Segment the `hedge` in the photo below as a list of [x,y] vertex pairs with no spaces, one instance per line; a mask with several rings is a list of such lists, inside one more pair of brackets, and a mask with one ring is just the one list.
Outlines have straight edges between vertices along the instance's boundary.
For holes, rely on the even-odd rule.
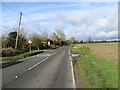
[[2,61],[13,61],[25,58],[31,56],[44,52],[40,50],[34,50],[30,52],[28,52],[14,56],[8,57],[4,57],[3,56]]

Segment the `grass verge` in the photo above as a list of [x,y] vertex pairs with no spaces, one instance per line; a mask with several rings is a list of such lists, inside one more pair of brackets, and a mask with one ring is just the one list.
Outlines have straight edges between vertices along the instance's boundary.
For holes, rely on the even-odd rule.
[[14,56],[8,57],[4,57],[3,56],[2,61],[13,61],[25,58],[31,56],[44,52],[40,50],[34,50],[30,52],[28,52]]
[[84,73],[82,74],[83,76],[81,77],[85,77],[84,78],[87,83],[85,83],[86,86],[84,87],[91,88],[118,88],[118,67],[114,62],[107,60],[92,53],[90,49],[85,45],[81,45],[75,44],[77,45],[72,46],[71,51],[73,53],[78,53],[83,55],[79,58],[78,57],[77,64],[81,73]]

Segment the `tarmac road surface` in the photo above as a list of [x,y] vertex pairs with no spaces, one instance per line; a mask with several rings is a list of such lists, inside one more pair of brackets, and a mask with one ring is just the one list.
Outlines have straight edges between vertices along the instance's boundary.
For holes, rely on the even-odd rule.
[[7,67],[2,69],[3,75],[3,88],[74,88],[75,86],[75,84],[73,70],[72,64],[70,58],[69,46],[63,46],[65,47],[60,47],[56,49],[49,51],[47,51],[41,54],[34,56],[33,56],[22,61],[21,63]]

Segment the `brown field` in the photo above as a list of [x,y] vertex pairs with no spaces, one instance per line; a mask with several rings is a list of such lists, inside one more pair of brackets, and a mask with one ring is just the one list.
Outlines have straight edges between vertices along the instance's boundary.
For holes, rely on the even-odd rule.
[[104,58],[108,60],[114,60],[116,63],[118,60],[118,43],[95,43],[93,44],[87,44],[87,45],[93,52],[95,54]]

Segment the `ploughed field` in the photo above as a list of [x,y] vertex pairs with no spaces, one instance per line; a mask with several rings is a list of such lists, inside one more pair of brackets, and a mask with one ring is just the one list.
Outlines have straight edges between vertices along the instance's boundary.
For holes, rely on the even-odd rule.
[[87,44],[90,49],[91,49],[93,53],[104,58],[108,60],[114,60],[116,63],[118,60],[118,43],[97,43],[95,44]]

